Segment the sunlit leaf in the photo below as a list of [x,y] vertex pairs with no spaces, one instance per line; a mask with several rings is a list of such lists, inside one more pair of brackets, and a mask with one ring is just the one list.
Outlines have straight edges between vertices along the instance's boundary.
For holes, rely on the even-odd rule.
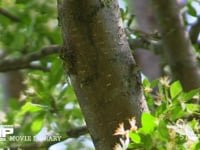
[[171,110],[171,114],[170,118],[175,121],[177,119],[184,116],[185,114],[185,113],[181,105],[178,105],[174,106]]
[[200,110],[200,106],[197,104],[185,104],[187,111],[191,113],[197,111],[199,111]]
[[154,128],[155,130],[156,125],[155,121],[156,121],[155,117],[148,113],[144,112],[142,115],[142,128],[140,130],[146,134],[148,134],[152,132],[153,132]]
[[141,143],[141,136],[140,138],[139,134],[132,132],[129,134],[129,136],[133,142],[137,143]]
[[31,125],[31,130],[35,133],[39,132],[42,128],[44,124],[44,119],[41,117],[36,117],[33,121],[33,123]]
[[22,115],[28,112],[33,113],[43,111],[48,109],[48,107],[44,105],[34,104],[30,102],[26,102],[28,103],[25,103],[25,105],[23,105],[20,112],[19,111],[19,115]]
[[185,92],[181,94],[181,100],[186,101],[191,100],[193,97],[199,93],[200,93],[200,89],[195,89],[188,92]]
[[182,91],[183,90],[180,82],[178,81],[174,82],[170,87],[170,94],[172,99],[174,99],[177,95],[178,97],[178,93],[179,95]]
[[160,120],[160,121],[157,128],[158,132],[160,136],[159,137],[166,141],[169,139],[169,135],[166,123],[165,124],[164,120]]

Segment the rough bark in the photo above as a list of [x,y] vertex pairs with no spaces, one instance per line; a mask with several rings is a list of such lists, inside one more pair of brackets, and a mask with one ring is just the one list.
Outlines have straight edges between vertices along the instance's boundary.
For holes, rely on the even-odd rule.
[[175,80],[179,80],[182,84],[185,91],[200,87],[200,71],[197,65],[197,63],[194,52],[191,42],[189,38],[189,35],[184,26],[183,20],[179,11],[177,2],[173,0],[168,0],[167,2],[164,0],[152,0],[152,4],[154,8],[155,14],[157,14],[157,18],[162,36],[163,45],[165,49],[165,53],[169,64],[170,64],[172,71]]
[[64,46],[61,56],[64,61],[64,68],[69,74],[73,86],[77,95],[81,109],[85,118],[88,129],[97,150],[111,150],[118,139],[112,135],[120,122],[127,122],[128,118],[135,116],[139,126],[140,124],[140,118],[143,111],[148,111],[142,92],[141,85],[140,73],[131,54],[130,50],[124,31],[122,22],[120,16],[119,8],[117,0],[114,0],[106,4],[98,0],[58,0],[59,18],[63,36]]

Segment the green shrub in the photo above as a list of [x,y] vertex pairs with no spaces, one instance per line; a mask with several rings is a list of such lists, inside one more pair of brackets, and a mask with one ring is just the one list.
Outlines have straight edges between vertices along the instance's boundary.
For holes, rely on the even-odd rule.
[[[199,110],[200,106],[195,102],[199,100],[199,88],[188,92],[184,92],[181,85],[179,81],[174,82],[171,84],[167,77],[165,77],[151,83],[146,79],[143,81],[144,93],[150,109],[151,114],[147,112],[143,113],[141,120],[141,127],[137,129],[136,122],[134,118],[129,120],[130,126],[131,124],[131,129],[127,130],[124,129],[123,124],[120,124],[120,127],[116,131],[115,135],[122,135],[122,138],[120,140],[121,143],[116,145],[115,148],[117,150],[127,149],[150,150],[200,150],[200,126],[199,122],[200,114]],[[157,88],[157,93],[153,95],[152,92],[155,87]]]

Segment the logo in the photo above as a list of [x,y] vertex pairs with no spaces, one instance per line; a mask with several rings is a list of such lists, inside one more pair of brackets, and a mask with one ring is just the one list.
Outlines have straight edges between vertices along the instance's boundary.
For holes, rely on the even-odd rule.
[[52,141],[57,142],[55,141],[60,142],[62,137],[58,135],[49,135],[49,136],[44,133],[46,132],[40,133],[43,133],[39,135],[39,134],[34,136],[26,135],[14,135],[14,126],[12,125],[0,125],[0,142],[4,141],[2,142],[8,141],[13,142],[30,141],[40,142],[43,141]]
[[0,125],[0,141],[6,141],[6,137],[9,135],[10,135],[14,133],[14,129],[12,125]]

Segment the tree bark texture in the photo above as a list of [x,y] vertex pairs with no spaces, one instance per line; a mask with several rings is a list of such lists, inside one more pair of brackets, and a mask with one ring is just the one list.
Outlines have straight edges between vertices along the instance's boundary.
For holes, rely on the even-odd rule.
[[184,26],[183,20],[181,16],[177,2],[173,0],[167,0],[169,1],[161,0],[152,0],[152,4],[154,8],[155,14],[157,14],[157,19],[162,36],[163,48],[164,46],[166,56],[169,64],[171,67],[173,75],[175,80],[179,80],[182,84],[185,91],[200,87],[200,71],[198,67],[193,48],[190,40],[189,35]]
[[135,116],[139,126],[142,111],[148,111],[148,109],[143,96],[141,85],[140,73],[131,54],[128,42],[124,32],[123,25],[120,16],[119,8],[117,0],[115,0],[105,3],[99,0],[58,0],[58,6],[60,23],[62,31],[64,46],[61,56],[64,61],[64,68],[69,74],[73,86],[79,101],[80,106],[84,115],[88,129],[97,150],[112,150],[117,140],[117,138],[113,135],[120,122],[127,122],[129,118]]

